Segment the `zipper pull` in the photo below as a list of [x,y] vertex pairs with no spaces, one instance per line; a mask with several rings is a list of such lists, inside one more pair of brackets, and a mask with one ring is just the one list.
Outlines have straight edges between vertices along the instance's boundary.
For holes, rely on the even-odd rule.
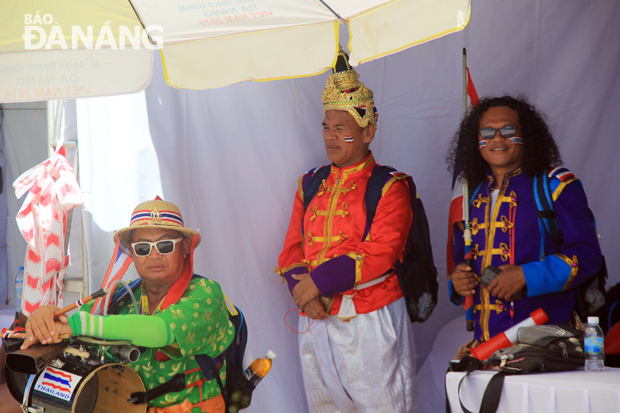
[[562,349],[562,353],[564,359],[568,358],[568,355],[567,346],[565,342],[559,342],[559,345]]

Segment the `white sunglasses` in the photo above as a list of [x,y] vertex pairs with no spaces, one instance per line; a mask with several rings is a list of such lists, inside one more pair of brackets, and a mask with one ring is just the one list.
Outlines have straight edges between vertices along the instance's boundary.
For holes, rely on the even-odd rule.
[[162,240],[154,242],[141,241],[139,242],[131,243],[134,253],[138,256],[145,257],[149,255],[153,246],[155,247],[160,255],[166,255],[170,254],[174,252],[176,243],[181,241],[185,238],[183,237],[177,239],[171,240]]

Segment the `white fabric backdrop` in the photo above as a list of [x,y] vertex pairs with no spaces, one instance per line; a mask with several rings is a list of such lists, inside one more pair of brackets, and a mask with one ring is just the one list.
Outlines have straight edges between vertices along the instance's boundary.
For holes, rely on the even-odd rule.
[[[294,305],[279,277],[273,271],[289,220],[298,177],[311,167],[327,163],[321,137],[322,108],[319,98],[327,76],[262,83],[246,83],[208,91],[175,90],[165,85],[159,61],[152,81],[145,94],[78,101],[78,122],[84,190],[92,194],[86,213],[91,222],[88,244],[93,290],[100,282],[112,251],[111,232],[126,225],[133,206],[158,194],[179,205],[188,226],[199,228],[204,239],[196,254],[196,271],[219,282],[229,297],[246,313],[250,334],[246,358],[250,361],[272,348],[278,354],[273,370],[255,393],[250,412],[306,412],[297,346],[297,335],[284,326],[283,314]],[[377,136],[371,147],[380,163],[391,165],[412,175],[427,209],[437,265],[441,274],[440,302],[429,322],[415,326],[421,411],[441,411],[443,392],[431,379],[431,365],[423,363],[440,328],[463,312],[448,303],[445,278],[445,251],[451,178],[444,163],[445,152],[461,118],[461,49],[467,46],[472,77],[480,96],[525,93],[546,114],[567,166],[583,181],[603,239],[602,245],[610,270],[610,286],[620,281],[618,274],[620,237],[616,214],[620,196],[613,183],[620,170],[617,162],[620,95],[620,51],[616,29],[620,16],[620,3],[612,1],[585,2],[576,0],[501,2],[478,0],[472,6],[472,18],[466,30],[357,67],[362,79],[375,93],[380,118]],[[297,326],[296,314],[289,315],[289,325]]]
[[[19,267],[24,265],[26,249],[26,242],[17,227],[15,218],[22,205],[24,198],[17,200],[12,184],[17,177],[27,170],[45,160],[47,156],[46,114],[44,102],[33,103],[3,104],[2,130],[4,135],[4,144],[3,149],[6,165],[3,169],[3,190],[6,195],[7,209],[7,218],[6,233],[0,234],[2,236],[6,236],[6,261],[0,264],[8,268],[8,281],[0,287],[7,290],[6,298],[14,305],[15,299],[15,279]],[[4,305],[6,301],[0,301],[0,305]],[[7,324],[0,327],[9,327]]]

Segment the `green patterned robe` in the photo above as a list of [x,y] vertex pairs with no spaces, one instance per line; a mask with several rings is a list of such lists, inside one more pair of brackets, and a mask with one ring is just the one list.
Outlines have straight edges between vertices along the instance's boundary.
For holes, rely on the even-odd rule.
[[[153,388],[169,380],[176,374],[195,369],[198,365],[194,357],[195,354],[206,354],[210,357],[216,357],[224,351],[232,341],[234,336],[234,327],[229,321],[227,308],[221,288],[217,282],[201,277],[193,277],[185,292],[178,302],[151,316],[163,318],[172,330],[176,342],[164,348],[146,348],[137,362],[128,364],[139,374],[148,390]],[[200,401],[200,390],[196,385],[177,393],[169,393],[149,402],[149,406],[168,406],[178,404],[188,398],[193,404]],[[213,379],[202,384],[202,399],[206,400],[218,395],[220,391],[217,381]],[[127,295],[122,298],[119,314],[136,314],[130,297]],[[186,384],[188,385],[204,378],[203,373],[199,370],[186,376]],[[156,361],[156,353],[161,351],[171,358],[166,361]],[[220,377],[225,385],[226,375],[225,363],[220,370]],[[89,311],[94,301],[81,307],[81,311]],[[138,301],[140,295],[136,293]],[[200,409],[194,409],[197,413]]]

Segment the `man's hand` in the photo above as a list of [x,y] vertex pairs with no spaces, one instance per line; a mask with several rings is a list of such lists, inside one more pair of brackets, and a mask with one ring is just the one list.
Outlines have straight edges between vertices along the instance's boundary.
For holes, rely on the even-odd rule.
[[460,295],[464,297],[471,296],[475,294],[475,289],[478,284],[477,278],[471,267],[463,263],[459,263],[453,271],[451,275],[452,284],[456,292]]
[[25,349],[37,342],[44,344],[57,343],[63,340],[59,336],[67,333],[71,334],[71,328],[66,324],[68,321],[66,316],[60,316],[58,320],[54,320],[54,313],[60,309],[55,306],[47,305],[39,308],[29,316],[26,326],[26,337],[21,349]]
[[312,319],[324,319],[328,317],[324,310],[321,302],[319,298],[316,298],[308,303],[303,311],[306,315]]
[[320,293],[314,282],[308,273],[303,274],[293,274],[292,277],[300,282],[294,287],[293,292],[293,298],[296,304],[300,309],[301,311],[306,312],[305,308],[308,303],[315,299],[317,299]]
[[526,286],[526,282],[523,271],[521,266],[513,265],[504,265],[497,267],[502,271],[486,288],[489,293],[490,294],[503,300],[508,301],[512,300],[514,295],[517,294],[516,299],[521,297],[521,292]]

